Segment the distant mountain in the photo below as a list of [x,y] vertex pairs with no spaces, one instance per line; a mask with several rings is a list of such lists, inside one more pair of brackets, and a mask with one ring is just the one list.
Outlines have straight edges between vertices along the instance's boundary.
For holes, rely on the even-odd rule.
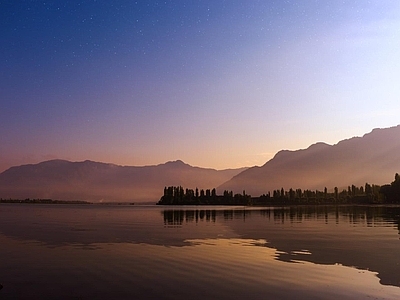
[[362,137],[356,137],[341,141],[334,145],[319,143],[312,145],[306,149],[294,151],[283,150],[277,153],[275,157],[262,166],[250,168],[237,175],[227,182],[218,187],[217,191],[221,193],[225,190],[232,190],[240,194],[244,189],[249,194],[256,196],[282,188],[286,190],[291,188],[312,189],[323,190],[326,186],[330,191],[336,186],[340,188],[345,188],[349,185],[363,186],[366,182],[373,184],[383,184],[392,182],[396,172],[400,174],[400,126],[383,129],[376,129]]
[[0,174],[0,198],[6,199],[11,198],[23,199],[28,198],[48,198],[60,200],[83,200],[96,202],[100,201],[109,202],[145,202],[149,201],[157,202],[163,193],[164,186],[181,185],[186,188],[195,188],[204,189],[217,186],[228,180],[246,168],[238,169],[219,170],[193,167],[179,160],[154,166],[135,167],[131,166],[124,166],[90,161],[74,162],[63,160],[49,160],[41,163],[12,167]]

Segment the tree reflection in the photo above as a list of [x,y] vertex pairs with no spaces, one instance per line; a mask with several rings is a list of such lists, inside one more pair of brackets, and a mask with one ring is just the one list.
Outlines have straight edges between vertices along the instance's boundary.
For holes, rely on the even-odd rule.
[[162,211],[164,219],[164,225],[169,226],[181,226],[184,222],[189,223],[193,222],[197,223],[200,221],[211,222],[215,223],[217,214],[215,210],[166,210]]
[[272,220],[276,223],[283,223],[287,222],[294,223],[299,223],[310,220],[322,220],[326,225],[332,221],[336,224],[343,222],[347,222],[351,224],[365,224],[372,227],[377,222],[388,222],[397,225],[400,235],[400,207],[394,206],[333,206],[310,205],[306,206],[299,206],[277,207],[253,209],[170,209],[162,211],[165,226],[180,226],[185,223],[211,222],[215,223],[219,218],[225,221],[234,220],[241,220],[246,221],[246,218],[250,218],[252,214],[260,216],[268,220]]
[[[248,210],[242,209],[238,210],[228,209],[219,210],[213,209],[197,209],[193,210],[189,209],[181,210],[183,209],[175,210],[167,209],[169,210],[163,210],[162,212],[164,219],[164,225],[169,226],[181,226],[184,222],[189,223],[194,222],[198,223],[200,221],[211,222],[216,223],[217,217],[226,221],[229,220],[236,220],[241,219],[244,221],[246,220],[246,216],[250,216],[253,210]],[[260,213],[261,211],[257,212]]]

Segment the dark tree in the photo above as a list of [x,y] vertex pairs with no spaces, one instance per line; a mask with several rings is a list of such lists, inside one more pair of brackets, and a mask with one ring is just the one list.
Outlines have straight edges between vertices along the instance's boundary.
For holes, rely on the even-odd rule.
[[395,176],[395,180],[389,185],[385,185],[380,188],[380,192],[384,195],[385,201],[385,202],[394,203],[400,203],[400,177],[398,173],[396,173]]

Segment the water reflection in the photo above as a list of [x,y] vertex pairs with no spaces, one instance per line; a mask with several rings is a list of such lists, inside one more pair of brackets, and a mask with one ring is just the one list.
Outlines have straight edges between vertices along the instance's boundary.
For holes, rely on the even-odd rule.
[[[322,265],[301,261],[295,264],[277,260],[277,250],[267,246],[267,241],[238,238],[222,239],[199,239],[187,240],[189,247],[168,247],[130,243],[108,244],[95,251],[82,251],[66,246],[53,249],[44,248],[39,245],[30,245],[21,249],[17,241],[6,241],[5,247],[15,249],[11,254],[4,250],[4,243],[0,249],[3,259],[7,254],[7,260],[0,260],[0,276],[5,287],[0,295],[1,299],[197,299],[362,299],[400,299],[400,288],[380,285],[375,272],[337,265]],[[0,234],[0,242],[5,241]]]
[[382,284],[400,286],[400,243],[399,239],[400,219],[400,207],[374,206],[310,206],[263,208],[234,207],[114,207],[58,206],[0,205],[0,231],[3,245],[10,239],[28,245],[33,244],[52,249],[68,246],[94,253],[107,249],[112,245],[114,250],[119,245],[131,244],[188,248],[195,247],[200,241],[221,240],[228,241],[238,239],[266,242],[248,245],[274,250],[274,260],[289,263],[307,262],[322,265],[341,265],[376,272]]
[[164,220],[164,224],[169,227],[180,226],[185,222],[194,222],[198,223],[200,221],[212,222],[216,223],[216,210],[164,210],[163,212]]
[[[166,227],[171,226],[184,228],[192,223],[212,222],[225,225],[240,237],[245,239],[266,240],[266,246],[277,250],[277,260],[288,262],[306,261],[319,264],[330,265],[339,264],[377,272],[382,284],[400,286],[400,259],[398,255],[400,248],[399,236],[400,224],[400,207],[394,206],[301,206],[297,207],[266,208],[204,209],[200,207],[174,210],[166,209],[162,213]],[[206,218],[206,214],[213,217]]]
[[225,221],[232,220],[245,220],[255,214],[262,216],[269,220],[273,220],[276,223],[283,223],[287,222],[294,223],[300,223],[304,221],[315,220],[324,220],[326,225],[333,221],[338,225],[340,221],[352,224],[361,224],[365,223],[368,226],[374,226],[377,222],[381,226],[396,224],[400,233],[400,207],[396,206],[301,206],[294,206],[292,207],[264,208],[209,209],[195,208],[164,209],[162,212],[164,219],[164,224],[168,226],[180,226],[185,223],[192,222],[206,221],[217,222],[217,217]]

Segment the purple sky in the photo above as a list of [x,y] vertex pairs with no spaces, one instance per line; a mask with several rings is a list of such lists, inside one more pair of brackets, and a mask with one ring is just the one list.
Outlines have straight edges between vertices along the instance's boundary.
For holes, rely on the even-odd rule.
[[157,1],[0,1],[0,172],[11,166],[57,158],[79,161],[88,159],[125,165],[149,165],[180,159],[192,165],[219,169],[263,164],[281,149],[300,149],[320,140],[332,144],[346,138],[362,135],[377,127],[388,127],[400,124],[400,2],[383,0],[369,1]]

